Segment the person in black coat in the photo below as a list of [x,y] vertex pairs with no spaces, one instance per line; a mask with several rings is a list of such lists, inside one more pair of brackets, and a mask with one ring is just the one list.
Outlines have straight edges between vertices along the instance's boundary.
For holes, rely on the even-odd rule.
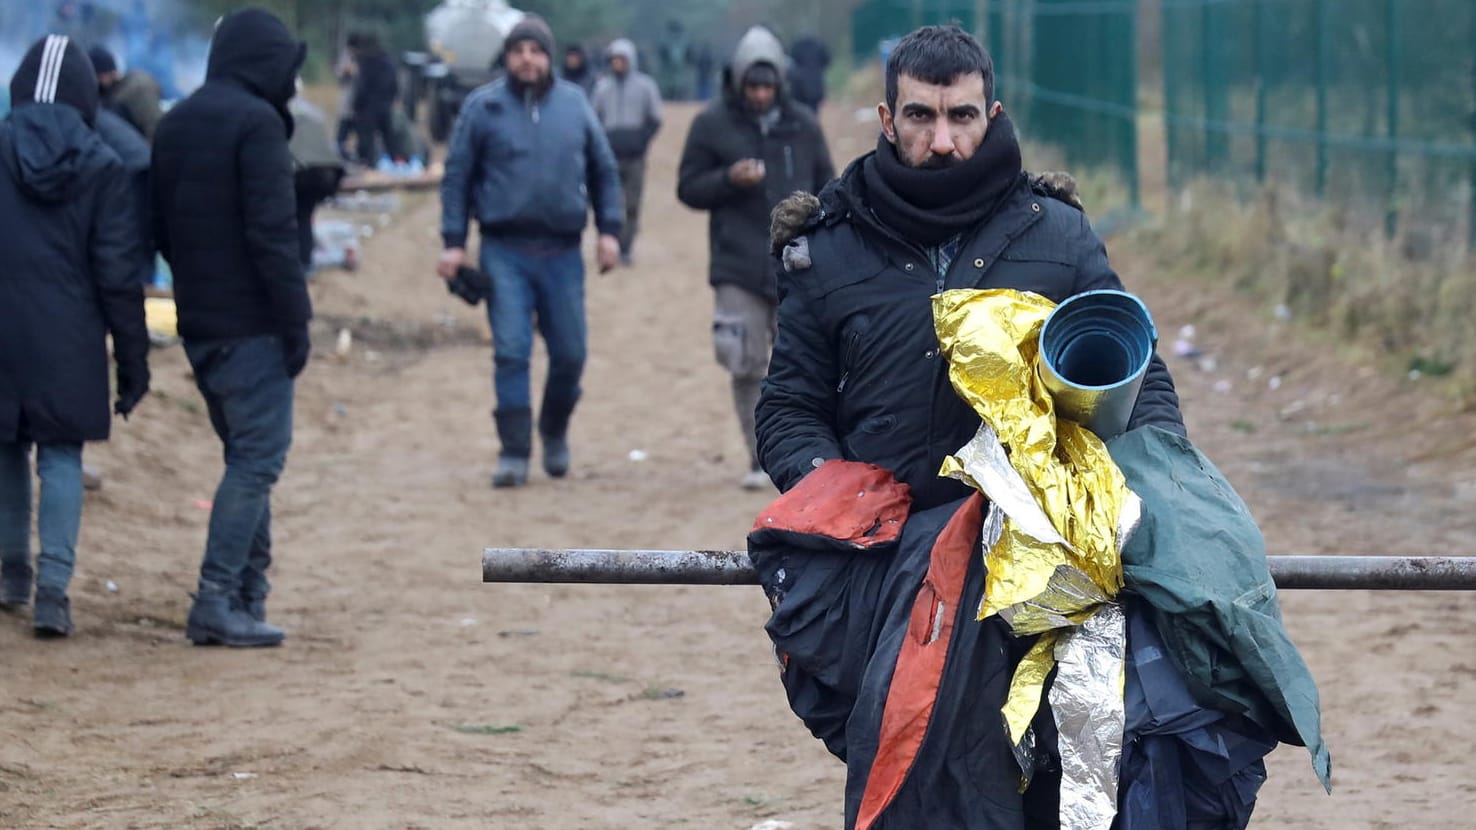
[[769,253],[769,216],[775,205],[795,191],[818,192],[835,173],[823,134],[812,113],[789,100],[783,81],[784,51],[777,37],[763,27],[753,27],[741,38],[725,75],[722,99],[711,104],[692,123],[679,165],[677,195],[690,208],[709,211],[710,262],[708,280],[715,292],[713,335],[716,358],[729,372],[739,423],[750,453],[748,469],[740,483],[748,490],[771,486],[758,463],[753,415],[774,339],[777,287]]
[[[149,377],[142,288],[135,271],[142,245],[137,229],[138,209],[124,166],[91,128],[99,110],[94,70],[82,49],[64,36],[49,35],[29,48],[9,86],[14,109],[0,124],[0,221],[7,230],[7,243],[0,247],[0,606],[25,606],[35,583],[34,629],[39,636],[67,636],[72,630],[67,591],[72,574],[83,502],[82,443],[108,439],[110,431],[107,337],[110,333],[117,362],[117,399],[113,411],[127,416],[148,390]],[[34,572],[30,559],[31,479],[28,455],[33,444],[42,485],[37,519],[41,549]]]
[[311,307],[299,251],[293,162],[288,143],[294,123],[287,109],[306,50],[278,19],[263,10],[249,9],[229,14],[218,24],[211,43],[205,84],[164,116],[154,139],[152,192],[156,239],[173,272],[179,331],[215,430],[224,445],[226,468],[214,499],[198,590],[187,625],[187,637],[196,644],[219,643],[235,647],[275,645],[284,638],[281,630],[265,623],[266,571],[271,562],[270,492],[284,465],[291,439],[294,380],[308,362]]
[[817,113],[825,97],[825,74],[831,62],[831,56],[828,48],[822,40],[812,35],[807,35],[796,40],[790,50],[791,64],[789,72],[791,89],[793,98]]
[[357,71],[352,97],[352,108],[356,131],[357,153],[360,163],[372,166],[376,164],[382,154],[392,153],[393,109],[399,90],[398,74],[395,64],[376,36],[364,34],[358,37],[353,48]]
[[[1011,123],[993,94],[993,66],[979,42],[955,27],[924,27],[906,38],[890,58],[877,149],[859,159],[821,193],[798,238],[783,233],[774,241],[783,248],[777,343],[757,411],[758,455],[780,490],[787,490],[827,458],[876,463],[911,488],[916,510],[944,504],[974,492],[965,483],[937,476],[943,460],[973,438],[981,418],[952,390],[933,324],[932,295],[953,287],[1032,291],[1056,302],[1087,290],[1123,288],[1081,209],[1033,191]],[[1154,355],[1128,428],[1151,424],[1185,434],[1176,392],[1164,362]]]

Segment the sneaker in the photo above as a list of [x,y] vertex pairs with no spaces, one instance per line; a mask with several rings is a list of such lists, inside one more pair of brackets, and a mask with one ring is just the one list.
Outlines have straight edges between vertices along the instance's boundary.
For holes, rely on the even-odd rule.
[[755,491],[773,487],[770,477],[761,469],[753,469],[744,475],[740,482],[741,489]]
[[69,599],[64,592],[46,588],[37,588],[33,618],[33,628],[36,637],[45,639],[67,637],[74,631],[70,615]]
[[493,487],[499,489],[523,486],[527,481],[529,473],[529,459],[511,456],[500,456],[491,481]]
[[101,489],[103,485],[103,477],[101,471],[97,468],[87,464],[83,464],[82,469],[82,479],[84,491],[96,491]]

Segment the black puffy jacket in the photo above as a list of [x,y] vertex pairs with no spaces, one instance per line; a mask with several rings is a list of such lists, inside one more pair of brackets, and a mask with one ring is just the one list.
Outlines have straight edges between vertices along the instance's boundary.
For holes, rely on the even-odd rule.
[[180,333],[186,339],[220,339],[268,334],[289,335],[303,331],[312,312],[299,252],[293,161],[287,146],[293,124],[287,109],[305,50],[272,15],[255,9],[229,14],[217,28],[211,46],[206,83],[165,115],[156,132],[153,149],[152,201],[157,245],[172,267]]
[[0,223],[6,230],[7,242],[0,246],[0,441],[77,442],[107,439],[111,423],[106,335],[112,334],[115,358],[146,383],[148,340],[144,319],[142,286],[135,270],[142,255],[137,204],[121,162],[73,108],[58,104],[32,104],[16,108],[0,125]]
[[[820,126],[810,112],[781,97],[777,105],[782,108],[779,120],[765,135],[753,115],[747,113],[726,79],[724,99],[714,103],[695,118],[688,135],[679,166],[677,196],[690,208],[710,211],[709,226],[710,261],[709,284],[733,284],[772,301],[777,299],[777,290],[768,251],[769,216],[773,207],[796,190],[817,193],[834,175],[834,168]],[[728,169],[737,161],[747,158],[763,159],[767,176],[759,186],[743,189],[729,182]]]
[[[781,490],[787,490],[816,466],[815,459],[841,458],[878,464],[912,487],[915,509],[926,509],[971,493],[966,484],[937,476],[943,460],[973,438],[981,419],[953,390],[934,330],[931,297],[942,288],[1008,288],[1034,292],[1057,302],[1084,291],[1123,287],[1084,214],[1063,202],[1033,193],[1024,175],[990,219],[965,240],[941,284],[925,250],[882,225],[867,206],[861,167],[863,156],[821,194],[821,216],[812,222],[807,238],[810,266],[781,274],[777,341],[756,414],[760,462]],[[1152,423],[1183,435],[1184,427],[1173,382],[1161,359],[1154,356],[1128,428]]]

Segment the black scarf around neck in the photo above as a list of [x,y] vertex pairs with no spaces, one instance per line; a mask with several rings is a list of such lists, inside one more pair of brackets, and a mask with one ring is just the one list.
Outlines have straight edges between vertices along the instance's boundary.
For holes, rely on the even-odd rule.
[[991,123],[981,144],[969,159],[952,167],[940,169],[920,169],[907,166],[897,157],[896,150],[883,133],[879,138],[876,151],[861,164],[868,204],[881,221],[907,239],[928,246],[935,246],[984,222],[994,211],[1023,175],[1020,149],[1013,126],[1002,111]]

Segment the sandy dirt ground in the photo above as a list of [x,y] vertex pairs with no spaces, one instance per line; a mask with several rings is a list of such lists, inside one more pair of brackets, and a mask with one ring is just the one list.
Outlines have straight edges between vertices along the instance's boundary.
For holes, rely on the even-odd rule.
[[[491,423],[490,355],[476,313],[449,296],[432,275],[439,207],[429,194],[407,196],[392,217],[354,216],[377,228],[358,273],[324,272],[314,282],[317,354],[298,386],[296,442],[275,501],[277,559],[271,615],[290,635],[284,647],[259,652],[191,648],[182,633],[220,463],[219,451],[179,347],[154,351],[155,391],[109,443],[87,449],[107,484],[88,496],[73,595],[77,635],[63,642],[36,642],[26,616],[0,616],[0,826],[23,828],[748,828],[772,818],[802,830],[839,827],[843,770],[788,711],[762,625],[768,608],[758,588],[491,586],[479,582],[483,546],[735,548],[770,495],[736,488],[745,463],[723,375],[710,354],[705,219],[674,200],[674,165],[693,110],[675,105],[654,150],[636,267],[587,280],[591,351],[582,406],[571,430],[576,462],[569,480],[554,483],[536,471],[529,486],[509,493],[487,486],[497,447]],[[1476,421],[1427,387],[1276,320],[1270,309],[1215,286],[1145,271],[1146,254],[1122,239],[1111,250],[1130,287],[1147,297],[1166,339],[1192,322],[1202,359],[1171,358],[1193,439],[1220,465],[1257,513],[1272,553],[1476,554]],[[1476,826],[1476,595],[1284,592],[1286,622],[1321,684],[1326,734],[1334,754],[1335,795],[1322,794],[1301,748],[1278,749],[1253,826],[1330,829]],[[831,129],[840,163],[869,147],[873,133],[834,113]],[[347,355],[334,354],[339,329],[354,333]]]

